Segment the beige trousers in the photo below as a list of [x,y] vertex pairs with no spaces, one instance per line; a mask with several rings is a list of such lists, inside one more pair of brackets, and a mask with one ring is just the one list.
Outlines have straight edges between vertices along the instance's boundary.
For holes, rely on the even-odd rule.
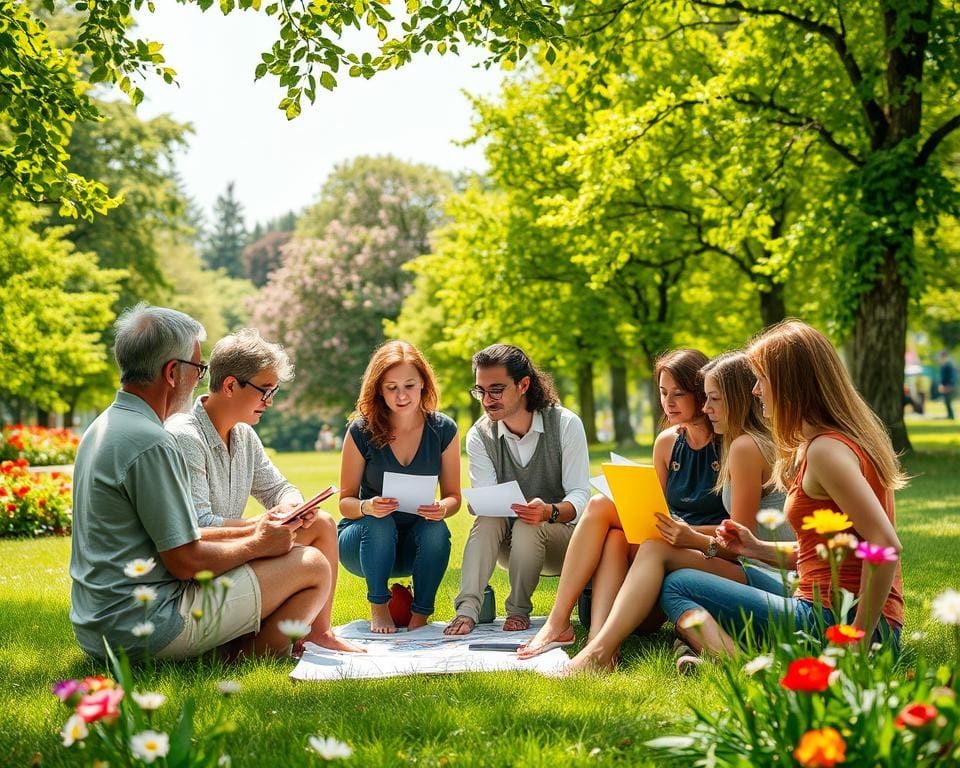
[[529,616],[532,610],[531,599],[541,575],[555,576],[560,574],[566,550],[573,532],[573,527],[562,523],[544,523],[540,525],[530,525],[518,519],[487,517],[476,517],[468,537],[461,567],[461,590],[455,601],[456,614],[478,620],[483,590],[487,585],[497,563],[508,570],[511,589],[505,604],[507,615]]

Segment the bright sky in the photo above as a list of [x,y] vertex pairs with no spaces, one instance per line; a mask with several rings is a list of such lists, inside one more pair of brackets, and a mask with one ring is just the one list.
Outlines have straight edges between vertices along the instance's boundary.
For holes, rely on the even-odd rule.
[[276,38],[275,22],[262,14],[236,12],[224,18],[215,7],[204,14],[194,4],[156,3],[156,13],[142,16],[136,35],[163,43],[167,65],[177,70],[179,86],[169,86],[153,77],[143,86],[146,96],[140,113],[147,118],[164,112],[194,127],[189,148],[178,158],[178,168],[188,191],[209,215],[216,198],[232,179],[236,195],[244,205],[247,226],[313,203],[324,179],[335,164],[361,154],[391,154],[403,160],[428,163],[449,170],[483,170],[486,164],[479,146],[458,147],[452,142],[469,137],[472,111],[463,91],[480,95],[495,94],[501,76],[495,71],[470,66],[481,59],[481,51],[461,50],[461,56],[422,56],[398,71],[380,73],[368,81],[341,74],[337,89],[332,93],[319,88],[315,105],[304,102],[301,116],[290,122],[275,106],[285,94],[272,74],[254,83],[254,69]]

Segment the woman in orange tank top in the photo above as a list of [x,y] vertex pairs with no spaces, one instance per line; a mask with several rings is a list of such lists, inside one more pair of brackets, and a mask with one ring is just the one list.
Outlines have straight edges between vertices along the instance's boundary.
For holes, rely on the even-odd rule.
[[[785,565],[798,570],[799,584],[792,598],[696,572],[678,571],[666,578],[661,595],[661,606],[679,626],[705,617],[692,612],[705,609],[707,617],[694,631],[678,629],[691,646],[715,653],[735,653],[736,647],[728,632],[743,629],[742,612],[752,618],[754,628],[762,631],[770,617],[792,612],[798,628],[815,629],[814,594],[820,594],[827,623],[849,623],[866,631],[867,638],[897,640],[904,617],[899,558],[901,546],[895,530],[893,492],[906,482],[883,424],[859,396],[831,343],[817,330],[797,320],[788,320],[765,331],[751,343],[747,354],[758,379],[754,389],[770,422],[778,453],[771,481],[788,492],[785,512],[798,537]],[[839,585],[859,597],[855,611],[844,617],[834,617],[830,603],[831,579],[830,565],[818,557],[815,547],[824,540],[813,531],[802,531],[803,518],[822,508],[845,514],[854,527],[847,531],[860,540],[887,549],[898,557],[872,567],[872,574],[862,567],[864,561],[850,555],[839,568]],[[758,540],[747,528],[727,519],[716,531],[724,547],[738,554],[775,564],[784,557],[775,544]]]

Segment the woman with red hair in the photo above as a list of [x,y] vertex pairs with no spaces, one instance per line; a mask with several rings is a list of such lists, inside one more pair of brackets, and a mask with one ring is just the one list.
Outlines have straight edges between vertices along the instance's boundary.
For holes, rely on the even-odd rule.
[[[341,459],[339,508],[343,518],[338,525],[339,558],[348,571],[365,578],[371,610],[371,632],[390,633],[397,631],[388,607],[390,596],[386,582],[391,576],[413,575],[412,617],[408,629],[423,627],[434,610],[435,595],[447,567],[450,551],[450,533],[444,519],[456,513],[460,506],[460,449],[456,422],[436,410],[438,394],[433,371],[416,347],[404,341],[389,341],[375,352],[363,377],[360,394],[344,441]],[[440,500],[412,509],[401,509],[397,499],[382,497],[384,472],[439,477]]]

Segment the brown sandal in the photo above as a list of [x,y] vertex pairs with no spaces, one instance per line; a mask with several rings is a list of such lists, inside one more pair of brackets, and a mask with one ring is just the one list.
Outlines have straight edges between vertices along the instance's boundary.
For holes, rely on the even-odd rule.
[[[442,634],[452,636],[469,634],[475,628],[476,623],[471,617],[463,615],[457,615],[444,629]],[[468,629],[464,632],[458,631],[466,624]]]
[[517,614],[512,614],[507,616],[504,623],[503,630],[509,632],[530,630],[531,624],[529,616]]

